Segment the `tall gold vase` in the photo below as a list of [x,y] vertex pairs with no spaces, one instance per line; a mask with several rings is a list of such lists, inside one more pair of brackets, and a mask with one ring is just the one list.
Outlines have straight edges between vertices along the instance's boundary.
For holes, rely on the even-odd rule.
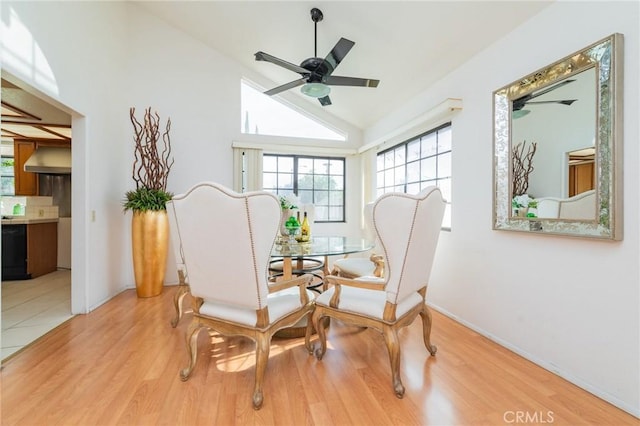
[[162,293],[166,267],[169,238],[169,230],[168,219],[166,211],[134,211],[132,222],[132,245],[135,277],[137,296],[143,298],[156,296]]

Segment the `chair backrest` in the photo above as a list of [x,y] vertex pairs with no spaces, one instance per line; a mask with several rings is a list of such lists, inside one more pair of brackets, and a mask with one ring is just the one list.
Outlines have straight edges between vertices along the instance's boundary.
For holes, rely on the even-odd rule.
[[199,183],[184,194],[174,196],[167,206],[171,234],[178,267],[186,271],[192,296],[261,310],[266,304],[268,289],[268,266],[272,247],[279,227],[281,212],[279,201],[273,194],[262,192],[236,193],[220,185],[212,183]]
[[430,276],[444,213],[445,204],[439,188],[433,186],[425,189],[416,195],[400,193],[388,193],[381,196],[375,203],[373,210],[374,226],[386,259],[385,274],[387,301],[395,304],[402,300],[410,294],[427,285]]

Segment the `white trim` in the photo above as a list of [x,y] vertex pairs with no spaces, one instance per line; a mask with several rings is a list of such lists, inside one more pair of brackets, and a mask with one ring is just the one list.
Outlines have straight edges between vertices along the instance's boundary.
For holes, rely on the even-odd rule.
[[522,349],[484,330],[446,310],[427,301],[427,305],[438,312],[485,337],[497,344],[505,348],[564,379],[592,394],[637,417],[640,417],[640,412],[637,407],[631,406],[624,401],[601,389],[594,387],[591,383],[583,381],[583,379],[558,368],[558,366],[543,359],[541,359]]
[[270,143],[262,143],[242,141],[232,141],[232,148],[253,149],[260,149],[268,153],[301,154],[321,154],[335,157],[336,156],[348,156],[358,154],[358,150],[351,148],[322,147],[306,145],[294,145],[283,143],[272,142]]
[[393,145],[430,130],[438,124],[444,124],[444,122],[449,120],[453,113],[462,109],[462,99],[452,98],[447,98],[438,105],[385,135],[365,144],[358,149],[359,154],[374,148],[381,151]]

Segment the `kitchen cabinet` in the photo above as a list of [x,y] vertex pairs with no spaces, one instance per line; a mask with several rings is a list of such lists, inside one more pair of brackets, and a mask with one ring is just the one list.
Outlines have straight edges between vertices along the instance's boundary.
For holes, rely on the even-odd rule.
[[34,195],[38,195],[38,182],[36,173],[26,172],[24,170],[24,164],[28,158],[32,155],[36,148],[35,142],[29,141],[14,141],[14,168],[15,190],[15,195],[23,196]]
[[[14,219],[2,221],[2,267],[3,279],[24,279],[33,278],[53,272],[57,270],[57,242],[58,220],[27,220]],[[11,221],[22,223],[11,224]],[[26,263],[24,260],[26,255]],[[26,264],[26,272],[24,269]]]

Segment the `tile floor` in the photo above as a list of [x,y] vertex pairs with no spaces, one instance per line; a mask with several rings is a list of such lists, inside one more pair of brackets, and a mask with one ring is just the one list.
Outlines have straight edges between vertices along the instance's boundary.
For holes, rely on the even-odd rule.
[[12,281],[2,281],[2,302],[1,359],[5,359],[57,326],[72,317],[71,310],[71,270],[59,270],[55,272],[30,280]]

